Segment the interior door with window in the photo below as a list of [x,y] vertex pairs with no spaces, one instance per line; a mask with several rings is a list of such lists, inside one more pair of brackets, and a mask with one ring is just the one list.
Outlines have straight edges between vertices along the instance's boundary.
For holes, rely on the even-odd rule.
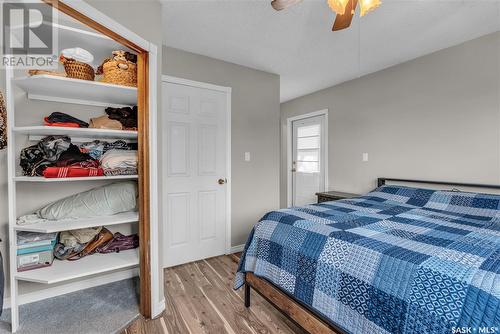
[[226,132],[227,122],[227,93],[219,91],[165,82],[162,87],[163,101],[163,158],[163,185],[164,233],[163,237],[164,267],[168,267],[224,254],[226,245],[226,230],[227,152]]
[[315,194],[325,190],[326,181],[325,170],[325,135],[325,115],[321,115],[298,120],[292,121],[292,205],[297,206],[309,204],[317,202]]

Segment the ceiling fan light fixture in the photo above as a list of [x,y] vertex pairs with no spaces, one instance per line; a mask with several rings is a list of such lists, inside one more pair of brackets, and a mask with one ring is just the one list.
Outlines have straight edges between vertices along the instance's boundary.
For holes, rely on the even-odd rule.
[[360,16],[362,17],[368,13],[368,12],[372,11],[377,8],[381,5],[381,1],[379,0],[359,0],[360,4]]
[[331,9],[339,15],[343,15],[345,12],[346,7],[349,1],[350,0],[328,0],[328,4]]

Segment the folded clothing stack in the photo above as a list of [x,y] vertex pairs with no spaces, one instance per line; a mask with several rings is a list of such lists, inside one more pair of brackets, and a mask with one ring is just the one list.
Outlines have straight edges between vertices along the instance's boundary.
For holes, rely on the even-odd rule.
[[93,140],[95,141],[83,143],[79,146],[81,151],[90,155],[94,159],[99,160],[103,154],[110,150],[137,150],[137,143],[128,143],[123,140],[118,140],[113,142],[109,142],[97,140]]
[[23,171],[24,175],[31,176],[43,176],[43,171],[49,166],[54,165],[62,153],[69,149],[71,142],[70,138],[66,136],[48,136],[41,140],[35,145],[22,149],[20,156],[20,165]]
[[52,114],[44,118],[45,124],[47,126],[69,127],[80,128],[88,128],[89,124],[74,117],[64,113],[58,112],[53,112]]
[[107,115],[106,115],[90,119],[90,128],[103,129],[120,130],[124,129],[122,125],[119,121],[110,119]]
[[133,175],[137,174],[137,150],[131,150],[127,151],[123,150],[112,149],[103,154],[100,160],[101,166],[104,170],[104,175]]
[[105,109],[106,115],[90,119],[90,128],[106,129],[125,130],[137,130],[138,123],[137,116],[137,106],[132,107],[128,107],[116,108],[109,107]]
[[137,117],[138,113],[137,105],[133,107],[129,107],[115,108],[109,107],[105,109],[106,113],[111,120],[115,120],[119,121],[122,125],[124,129],[131,130],[137,130],[138,125],[138,121]]
[[[38,144],[22,149],[20,157],[20,166],[22,167],[24,175],[31,176],[43,176],[47,178],[80,177],[106,175],[98,160],[107,152],[111,150],[122,152],[137,148],[137,144],[129,144],[122,140],[120,140],[110,143],[96,140],[92,142],[82,144],[79,146],[72,144],[70,138],[66,136],[51,136],[43,138]],[[132,169],[123,169],[123,174],[132,174]],[[112,175],[119,175],[120,171],[116,169]],[[135,167],[135,174],[137,173],[136,162]]]
[[53,251],[56,244],[57,233],[41,233],[21,231],[17,233],[17,265],[18,271],[23,271],[50,266],[53,261]]

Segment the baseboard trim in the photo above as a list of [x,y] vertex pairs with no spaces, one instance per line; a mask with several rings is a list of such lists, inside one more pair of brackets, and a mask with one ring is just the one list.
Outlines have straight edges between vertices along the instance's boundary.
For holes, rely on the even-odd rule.
[[166,302],[164,297],[162,300],[157,303],[156,308],[154,308],[154,312],[152,316],[153,318],[157,318],[162,315],[162,314],[166,307]]
[[236,253],[238,252],[242,252],[244,250],[245,244],[240,244],[242,245],[232,246],[230,249],[230,254]]
[[[118,281],[135,277],[139,275],[139,271],[138,268],[134,268],[103,275],[101,275],[83,280],[66,284],[54,286],[49,288],[31,292],[24,294],[18,296],[19,300],[19,305],[27,304],[54,297],[102,285]],[[7,309],[11,307],[10,296],[4,299],[3,309]],[[6,291],[6,293],[11,293]]]

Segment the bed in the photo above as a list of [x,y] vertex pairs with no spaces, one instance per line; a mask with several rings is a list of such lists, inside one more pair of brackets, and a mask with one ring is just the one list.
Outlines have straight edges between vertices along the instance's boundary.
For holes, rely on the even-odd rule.
[[[500,332],[500,196],[452,190],[437,190],[385,184],[385,179],[379,179],[379,187],[363,196],[332,202],[327,202],[269,212],[260,221],[251,232],[240,260],[234,285],[235,290],[245,285],[245,305],[250,307],[250,287],[259,292],[300,325],[312,333],[404,333],[459,333],[463,328],[478,332],[491,333]],[[480,186],[490,188],[500,188],[500,186]]]

